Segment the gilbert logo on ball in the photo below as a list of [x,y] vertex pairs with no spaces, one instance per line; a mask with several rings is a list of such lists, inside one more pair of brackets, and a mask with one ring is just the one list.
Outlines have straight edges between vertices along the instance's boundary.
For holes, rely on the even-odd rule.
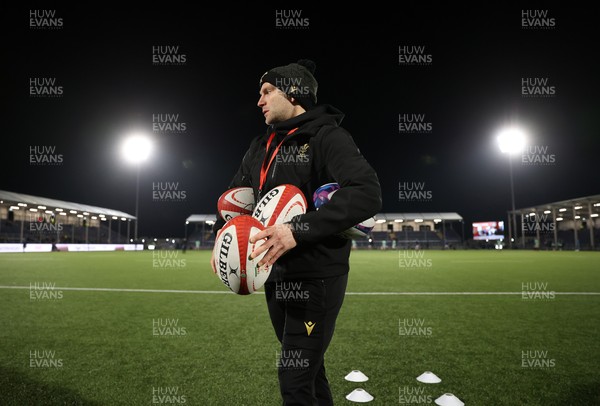
[[[366,237],[371,231],[376,224],[375,217],[371,217],[340,233],[339,236],[349,239],[353,239]],[[332,182],[334,183],[328,183],[321,186],[313,193],[313,202],[316,209],[317,210],[332,199],[332,197],[340,188],[338,183]]]
[[282,224],[289,221],[294,217],[301,214],[305,214],[307,209],[307,202],[301,190],[296,186],[289,184],[284,184],[276,187],[267,192],[257,204],[252,214],[253,217],[259,221],[266,227],[278,224]]
[[262,287],[266,281],[272,269],[272,265],[259,267],[258,264],[267,252],[264,252],[253,260],[249,259],[250,254],[257,248],[264,243],[264,239],[253,243],[249,242],[250,238],[266,228],[259,221],[248,215],[239,215],[227,222],[219,232],[214,247],[214,251],[217,273],[223,284],[236,294],[245,295],[253,293]]
[[218,200],[217,205],[218,212],[224,220],[228,221],[237,216],[242,215],[251,215],[254,208],[254,193],[252,187],[237,187],[228,190],[221,195]]

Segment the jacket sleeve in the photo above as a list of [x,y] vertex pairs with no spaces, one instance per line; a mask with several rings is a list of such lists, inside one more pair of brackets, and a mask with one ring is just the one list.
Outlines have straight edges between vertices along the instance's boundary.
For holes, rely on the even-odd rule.
[[318,242],[324,238],[341,232],[377,214],[382,209],[382,197],[380,184],[375,171],[360,152],[350,134],[342,128],[338,128],[323,136],[322,149],[321,153],[328,171],[341,188],[332,195],[332,199],[317,210],[295,217],[292,222],[299,222],[300,226],[292,227],[294,237],[298,244]]
[[[243,158],[241,163],[236,173],[228,185],[227,190],[237,187],[251,187],[250,176],[251,161],[252,161],[254,155],[254,151],[260,137],[256,137],[251,143]],[[216,235],[220,229],[224,226],[226,222],[220,215],[217,208],[216,213],[216,221],[212,228],[212,232]]]

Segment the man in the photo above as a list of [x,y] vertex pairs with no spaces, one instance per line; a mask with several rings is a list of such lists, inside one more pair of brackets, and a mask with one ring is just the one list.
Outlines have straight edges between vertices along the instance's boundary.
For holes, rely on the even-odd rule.
[[[293,184],[302,190],[308,203],[307,213],[293,218],[291,222],[269,227],[254,236],[254,240],[267,240],[250,255],[254,258],[267,251],[259,265],[273,264],[270,276],[264,287],[268,310],[277,337],[281,343],[278,366],[279,385],[284,405],[333,405],[333,400],[325,370],[324,355],[332,338],[337,317],[343,302],[348,278],[351,241],[337,234],[375,215],[381,208],[381,190],[376,173],[362,155],[348,132],[339,126],[344,116],[340,111],[329,105],[317,105],[317,82],[314,76],[315,64],[309,60],[300,60],[296,63],[273,68],[261,76],[258,105],[268,126],[266,134],[253,140],[228,188],[243,186],[253,187],[257,203],[270,189],[282,184]],[[341,186],[328,202],[316,211],[313,202],[313,192],[323,184],[336,182]],[[217,215],[218,220],[212,228],[216,235],[226,222]],[[210,263],[216,274],[214,255]]]

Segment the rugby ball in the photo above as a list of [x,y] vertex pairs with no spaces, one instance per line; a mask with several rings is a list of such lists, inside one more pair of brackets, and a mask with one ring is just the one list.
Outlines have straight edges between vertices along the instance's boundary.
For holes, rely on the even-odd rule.
[[259,267],[258,264],[267,252],[266,251],[251,261],[249,255],[257,248],[264,243],[264,239],[253,243],[249,242],[250,237],[265,229],[261,223],[250,215],[238,215],[227,222],[219,232],[214,247],[215,265],[217,270],[217,274],[222,282],[226,286],[233,292],[240,295],[252,294],[265,284],[273,265]]
[[224,220],[228,221],[235,217],[243,214],[246,215],[251,215],[253,211],[255,202],[253,189],[250,187],[237,187],[228,190],[221,195],[218,200],[217,205],[218,212]]
[[[375,217],[371,217],[340,233],[338,235],[344,238],[353,239],[363,238],[367,236],[376,224]],[[339,184],[334,182],[322,185],[313,193],[313,202],[316,209],[317,210],[324,204],[330,201],[335,192],[340,189]]]
[[370,217],[372,218],[367,219],[339,234],[343,237],[349,239],[355,239],[367,237],[375,225],[376,223],[375,217]]
[[254,209],[252,216],[260,222],[266,227],[291,221],[292,218],[298,215],[305,214],[307,210],[307,202],[305,196],[299,188],[290,184],[283,184],[272,189],[263,196]]
[[314,205],[317,210],[324,204],[328,202],[331,198],[331,197],[340,187],[338,183],[329,183],[323,185],[316,190],[313,194],[313,201]]

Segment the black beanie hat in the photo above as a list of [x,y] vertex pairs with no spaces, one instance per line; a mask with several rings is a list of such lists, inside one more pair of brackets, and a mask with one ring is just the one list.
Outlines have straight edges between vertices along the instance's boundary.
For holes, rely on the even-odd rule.
[[264,73],[261,78],[259,84],[262,88],[263,83],[267,82],[278,88],[286,94],[291,97],[293,96],[304,109],[308,110],[313,107],[317,102],[317,95],[318,83],[314,76],[316,65],[312,60],[304,59],[300,59],[295,63],[273,68]]

